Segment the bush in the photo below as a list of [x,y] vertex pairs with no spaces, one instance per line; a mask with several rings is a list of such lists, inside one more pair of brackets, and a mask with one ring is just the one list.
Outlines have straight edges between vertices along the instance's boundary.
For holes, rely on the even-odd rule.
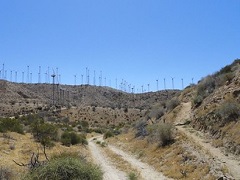
[[172,99],[168,102],[166,106],[167,106],[167,110],[170,111],[172,110],[180,104],[180,101],[176,98],[174,98]]
[[74,179],[95,180],[102,180],[103,178],[103,173],[100,168],[101,167],[92,164],[88,162],[82,157],[80,157],[75,154],[61,154],[61,155],[53,157],[46,165],[42,166],[39,167],[28,173],[23,179],[29,180],[33,180],[54,179],[59,180]]
[[103,128],[93,128],[95,129],[91,129],[91,131],[96,133],[103,134],[107,131]]
[[68,146],[78,144],[86,144],[84,145],[88,144],[87,139],[86,141],[86,136],[82,135],[84,134],[79,135],[74,132],[64,132],[61,137],[61,141],[63,145]]
[[128,179],[131,180],[137,180],[138,179],[137,175],[133,172],[132,172],[128,174]]
[[202,80],[197,87],[197,95],[203,96],[204,98],[206,97],[213,92],[216,86],[216,84],[215,80],[212,76],[208,76]]
[[139,120],[137,123],[136,121],[135,128],[137,131],[135,134],[135,137],[145,137],[147,134],[146,125],[147,127],[147,122],[146,121],[142,119],[143,120]]
[[201,106],[202,101],[210,94],[215,90],[216,86],[216,81],[213,76],[207,76],[206,78],[202,79],[200,83],[198,85],[196,90],[196,94],[194,98],[193,99],[193,103],[197,108],[200,104]]
[[149,117],[152,118],[158,119],[164,115],[164,109],[161,107],[157,108],[155,108],[150,112]]
[[126,107],[122,110],[126,113],[128,112],[128,108]]
[[232,65],[228,65],[222,68],[221,69],[221,70],[216,73],[215,72],[215,76],[218,76],[222,74],[228,73],[232,71]]
[[86,121],[80,121],[78,127],[79,130],[81,131],[88,132],[89,128],[89,123]]
[[106,133],[105,131],[103,138],[106,139],[110,137],[113,137],[114,135],[115,134],[111,131],[107,131]]
[[204,98],[202,97],[204,96],[198,95],[194,97],[193,102],[193,103],[195,106],[196,107],[200,106]]
[[221,117],[221,118],[224,122],[235,121],[240,117],[240,107],[238,103],[233,101],[227,101],[229,102],[224,102],[217,110],[217,115]]
[[19,122],[20,121],[26,126],[31,125],[35,120],[39,118],[39,117],[36,116],[38,115],[26,115],[28,116],[23,116],[19,118]]
[[227,82],[231,82],[234,77],[234,73],[230,72],[231,73],[227,73],[219,75],[216,79],[216,86],[218,86],[218,87],[223,85]]
[[173,142],[174,141],[172,129],[173,129],[172,125],[167,123],[162,123],[160,124],[156,124],[152,125],[147,128],[148,132],[148,141],[152,142],[156,142],[159,143],[159,146],[165,146]]
[[21,123],[20,125],[20,121],[16,119],[5,118],[1,118],[0,121],[0,132],[4,132],[3,133],[8,131],[15,132],[22,134],[24,134],[23,127]]
[[39,142],[44,146],[51,146],[53,145],[52,141],[56,140],[57,134],[57,129],[54,125],[47,123],[46,124],[43,120],[37,119],[39,120],[35,120],[35,122],[31,124],[31,130],[35,139]]

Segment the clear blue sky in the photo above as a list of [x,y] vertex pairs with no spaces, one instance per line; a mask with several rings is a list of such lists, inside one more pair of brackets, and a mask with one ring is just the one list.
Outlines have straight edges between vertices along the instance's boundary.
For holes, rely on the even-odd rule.
[[[89,70],[90,78],[90,84],[93,84],[93,72],[96,71],[96,84],[99,85],[100,70],[102,72],[102,85],[105,85],[105,77],[108,86],[116,87],[116,77],[119,85],[123,78],[131,86],[135,85],[136,90],[141,91],[141,86],[144,85],[144,90],[148,89],[147,84],[150,84],[150,90],[155,92],[157,85],[156,79],[159,79],[159,89],[163,89],[163,81],[165,77],[167,88],[172,88],[172,81],[170,77],[174,77],[174,88],[182,88],[181,79],[183,78],[184,86],[189,85],[193,77],[195,83],[203,77],[216,71],[240,57],[240,0],[130,0],[43,0],[39,1],[27,0],[0,0],[0,69],[7,69],[7,79],[10,80],[10,72],[18,71],[18,81],[22,82],[22,74],[24,70],[24,81],[27,81],[27,66],[29,66],[29,73],[32,72],[32,82],[38,82],[38,69],[41,65],[41,82],[45,82],[45,74],[49,67],[51,75],[53,67],[61,76],[61,84],[74,84],[76,74],[76,84],[82,84],[81,75],[84,74],[84,83],[86,83],[86,66]],[[12,75],[12,80],[15,81],[15,75]]]

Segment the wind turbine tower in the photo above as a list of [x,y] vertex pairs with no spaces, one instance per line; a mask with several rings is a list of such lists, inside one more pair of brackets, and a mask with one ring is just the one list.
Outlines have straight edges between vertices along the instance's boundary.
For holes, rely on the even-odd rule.
[[54,86],[55,82],[55,78],[56,76],[54,72],[51,76],[53,79],[53,105],[55,105],[55,96],[54,98],[55,92],[55,84]]

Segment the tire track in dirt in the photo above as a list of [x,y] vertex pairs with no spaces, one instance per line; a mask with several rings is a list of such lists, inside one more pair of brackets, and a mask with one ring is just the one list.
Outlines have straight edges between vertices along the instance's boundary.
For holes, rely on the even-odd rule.
[[[118,170],[108,161],[106,156],[104,156],[99,148],[92,139],[97,139],[97,141],[101,141],[102,143],[103,139],[101,135],[97,137],[93,138],[89,141],[89,148],[92,154],[93,158],[96,162],[98,164],[101,166],[104,172],[104,180],[121,180],[119,179],[123,180],[127,179],[126,175],[127,174]],[[141,179],[152,180],[167,180],[170,178],[165,177],[162,173],[155,171],[152,167],[147,164],[142,162],[136,158],[134,156],[127,153],[114,146],[110,145],[104,148],[108,148],[114,153],[121,156],[121,158],[131,164],[133,168],[134,168],[140,173]]]
[[105,180],[127,180],[126,174],[124,172],[120,171],[109,162],[106,157],[101,151],[98,146],[97,146],[93,140],[95,138],[91,138],[89,141],[89,149],[92,155],[92,157],[96,164],[98,164],[100,166],[104,173],[103,178]]
[[113,151],[115,153],[119,155],[125,160],[129,162],[133,167],[137,169],[143,179],[150,180],[166,180],[170,178],[166,178],[163,174],[156,171],[150,166],[148,164],[144,163],[137,159],[133,156],[121,150],[114,146],[110,145],[109,144],[109,149]]
[[[213,147],[208,141],[201,136],[202,137],[195,135],[197,134],[192,132],[197,132],[201,134],[201,132],[199,132],[192,128],[188,129],[182,126],[176,126],[177,129],[188,137],[192,139],[195,143],[201,146],[205,151],[210,153],[212,157],[214,157],[216,161],[218,161],[223,164],[225,164],[228,169],[230,173],[235,179],[239,179],[240,180],[240,162],[229,155],[230,156],[225,156],[224,153],[223,154],[219,148],[217,148]],[[191,107],[191,102],[187,102],[189,103],[182,103],[182,107],[179,113],[178,114],[176,121],[177,124],[184,124],[183,120],[190,119]]]

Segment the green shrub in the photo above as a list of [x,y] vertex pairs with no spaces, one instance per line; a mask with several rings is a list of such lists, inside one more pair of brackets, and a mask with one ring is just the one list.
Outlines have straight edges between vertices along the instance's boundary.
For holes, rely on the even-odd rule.
[[115,134],[111,131],[107,131],[106,133],[105,131],[103,138],[106,139],[110,137],[113,137],[114,135]]
[[104,141],[103,141],[100,143],[101,147],[107,147],[108,144]]
[[138,179],[137,175],[133,172],[132,172],[128,174],[128,179],[131,180],[137,180]]
[[95,128],[90,130],[93,132],[95,132],[101,134],[105,133],[107,131],[103,128]]
[[30,125],[36,118],[37,120],[36,116],[32,115],[30,115],[26,116],[18,117],[19,121],[20,121],[26,126]]
[[156,124],[148,126],[147,130],[148,132],[148,141],[152,142],[156,142],[159,143],[159,146],[163,146],[162,147],[172,143],[174,141],[172,129],[173,129],[172,125],[167,123],[163,123],[159,124]]
[[23,179],[30,180],[43,180],[48,179],[53,180],[64,180],[71,179],[75,180],[79,179],[88,180],[102,180],[103,178],[103,173],[100,168],[101,167],[92,164],[88,162],[83,158],[78,156],[75,154],[66,154],[66,153],[61,155],[53,157],[47,164],[39,167],[28,173]]
[[1,118],[0,121],[0,132],[4,132],[3,133],[8,131],[15,132],[22,134],[24,134],[23,127],[19,120],[15,119],[5,118]]
[[197,106],[201,105],[202,102],[204,98],[202,98],[204,97],[200,95],[196,95],[193,99],[193,105],[194,103],[195,107],[199,107]]
[[84,145],[88,144],[87,139],[86,141],[86,136],[82,134],[77,134],[74,132],[64,132],[61,137],[61,141],[63,145],[68,146],[78,144],[86,144]]
[[57,127],[52,124],[46,123],[43,120],[39,119],[37,120],[35,120],[35,122],[31,124],[31,130],[35,139],[39,142],[44,146],[51,146],[53,145],[52,141],[55,141],[57,136]]
[[86,121],[80,121],[78,125],[78,129],[81,131],[88,132],[89,130],[89,123]]

